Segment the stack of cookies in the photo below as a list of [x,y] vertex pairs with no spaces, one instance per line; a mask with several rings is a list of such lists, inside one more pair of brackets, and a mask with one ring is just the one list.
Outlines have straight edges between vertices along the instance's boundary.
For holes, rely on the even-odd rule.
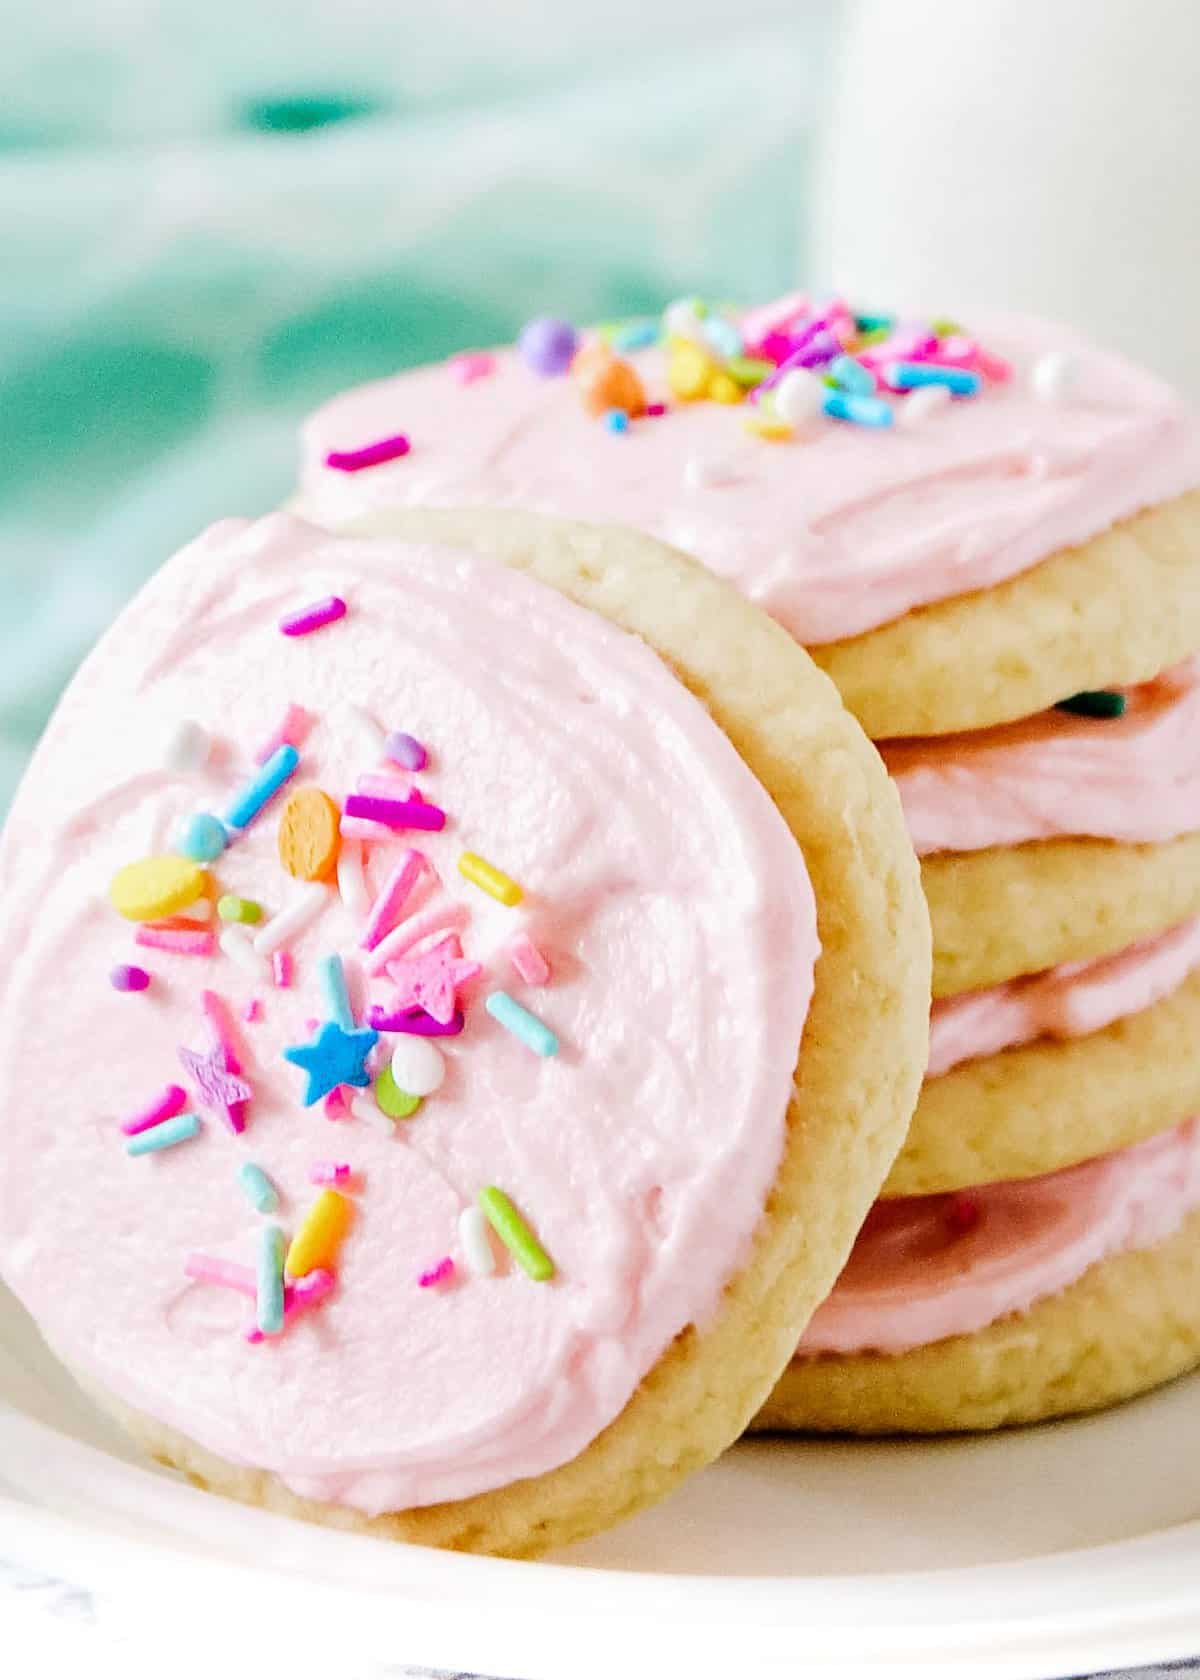
[[[648,533],[689,552],[767,611],[815,656],[877,745],[900,791],[931,914],[935,950],[929,1069],[911,1131],[841,1278],[759,1420],[766,1427],[880,1432],[988,1427],[1098,1407],[1152,1386],[1200,1362],[1200,666],[1200,426],[1166,385],[1061,328],[1034,321],[905,321],[795,294],[743,313],[681,299],[661,319],[620,322],[580,335],[566,322],[532,321],[514,350],[474,352],[337,397],[306,425],[303,509],[325,525],[467,541],[517,563],[536,563],[545,513]],[[618,554],[613,588],[636,589],[637,545],[631,534]]]

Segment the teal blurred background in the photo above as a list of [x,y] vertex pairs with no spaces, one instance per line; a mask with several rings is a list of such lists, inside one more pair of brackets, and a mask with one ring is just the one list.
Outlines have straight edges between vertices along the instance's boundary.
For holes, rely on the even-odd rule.
[[612,2],[606,5],[348,0],[322,9],[270,0],[189,8],[137,0],[95,0],[6,27],[0,66],[0,485],[0,810],[64,683],[96,635],[145,576],[214,517],[269,509],[294,483],[295,424],[308,408],[342,386],[461,348],[509,339],[529,315],[548,311],[585,321],[654,309],[681,292],[755,299],[786,287],[805,271],[805,202],[814,134],[828,79],[836,0],[728,5]]

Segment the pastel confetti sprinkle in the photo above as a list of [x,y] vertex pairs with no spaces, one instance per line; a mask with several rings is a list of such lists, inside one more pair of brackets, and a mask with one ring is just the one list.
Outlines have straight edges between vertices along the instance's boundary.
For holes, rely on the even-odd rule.
[[255,1271],[248,1266],[194,1251],[185,1258],[184,1273],[193,1280],[231,1289],[244,1295],[255,1296],[257,1288]]
[[545,986],[552,976],[549,964],[528,933],[522,931],[509,942],[508,954],[514,969],[521,980],[530,985]]
[[538,1282],[548,1281],[555,1276],[554,1262],[538,1241],[532,1230],[505,1192],[493,1185],[478,1191],[478,1204],[489,1224],[520,1266],[531,1279]]
[[424,1098],[433,1094],[441,1087],[446,1075],[446,1060],[436,1046],[424,1037],[403,1037],[393,1050],[390,1065],[391,1075],[398,1089],[409,1096]]
[[374,1098],[380,1112],[391,1120],[409,1119],[422,1107],[422,1099],[403,1090],[397,1084],[389,1066],[385,1066],[376,1079],[374,1087]]
[[471,919],[467,905],[455,904],[432,908],[420,915],[414,916],[395,929],[370,954],[366,962],[367,970],[374,974],[383,973],[391,961],[436,935],[463,929]]
[[622,409],[611,409],[603,417],[606,428],[616,434],[623,434],[629,432],[630,422],[628,413]]
[[121,964],[113,968],[110,973],[110,982],[114,990],[124,993],[137,993],[145,991],[151,985],[151,975],[143,968],[136,965]]
[[345,1183],[351,1177],[351,1167],[347,1162],[315,1161],[309,1169],[309,1181],[318,1185],[336,1185]]
[[272,976],[274,984],[278,989],[288,989],[292,986],[293,966],[293,960],[290,952],[278,950],[273,953],[271,960]]
[[261,921],[263,913],[262,906],[255,901],[227,894],[219,899],[216,906],[218,917],[223,921],[236,924],[255,925]]
[[489,352],[460,352],[449,358],[446,365],[448,370],[459,384],[468,385],[491,374],[495,367],[495,357]]
[[380,1037],[375,1029],[361,1027],[348,1032],[335,1021],[327,1021],[319,1029],[315,1038],[308,1044],[287,1047],[283,1052],[284,1058],[305,1072],[307,1081],[302,1101],[305,1106],[312,1106],[336,1086],[346,1084],[362,1089],[372,1083],[364,1063]]
[[345,600],[338,596],[329,596],[298,609],[280,619],[278,627],[283,635],[294,638],[306,636],[345,617],[348,609]]
[[260,1233],[256,1270],[256,1327],[265,1336],[275,1336],[282,1332],[284,1324],[284,1266],[285,1240],[283,1231],[277,1226],[266,1226]]
[[455,1270],[454,1261],[450,1256],[444,1256],[435,1266],[419,1275],[418,1280],[418,1286],[424,1289],[435,1287],[453,1278]]
[[463,1209],[458,1220],[459,1238],[467,1268],[477,1277],[485,1277],[493,1275],[496,1269],[496,1259],[489,1234],[490,1226],[480,1207],[472,1205]]
[[209,759],[212,744],[210,735],[195,720],[183,719],[172,725],[164,740],[161,761],[165,769],[176,774],[186,774],[198,772]]
[[489,994],[485,1003],[486,1010],[498,1023],[540,1057],[546,1058],[555,1056],[560,1048],[558,1038],[549,1027],[504,991],[496,991]]
[[201,1130],[202,1124],[200,1117],[194,1113],[184,1112],[130,1138],[125,1147],[127,1155],[135,1157],[169,1148],[194,1138]]
[[342,451],[329,451],[325,457],[325,465],[332,470],[353,473],[402,458],[410,452],[411,446],[409,438],[404,434],[395,434],[354,450]]
[[517,882],[474,852],[461,853],[458,863],[459,872],[463,877],[506,906],[512,907],[520,903],[524,892]]
[[361,841],[343,838],[337,862],[336,877],[339,894],[347,910],[356,916],[366,912],[371,901],[364,873]]
[[163,920],[191,905],[204,896],[209,876],[196,862],[173,855],[141,859],[124,867],[114,877],[109,888],[109,898],[114,908],[128,920],[142,923]]
[[181,1065],[197,1090],[202,1106],[224,1111],[235,1133],[244,1130],[245,1121],[240,1109],[253,1095],[251,1086],[230,1068],[228,1055],[223,1043],[217,1042],[204,1052],[197,1052],[185,1046],[179,1046],[177,1053]]
[[290,745],[298,749],[303,743],[310,729],[312,720],[304,709],[294,704],[289,704],[279,724],[253,753],[255,764],[264,765],[281,746]]
[[227,835],[223,824],[215,817],[207,813],[197,813],[186,820],[179,835],[179,852],[199,863],[212,862],[221,855],[227,844]]
[[422,743],[411,735],[397,730],[386,737],[384,749],[388,758],[409,771],[419,771],[425,768],[428,762],[427,750]]
[[391,830],[415,829],[429,831],[441,831],[445,825],[445,813],[438,807],[420,800],[395,800],[360,794],[351,794],[344,803],[346,817],[364,819],[381,824]]
[[306,883],[299,891],[297,897],[260,930],[253,938],[254,949],[261,955],[269,956],[308,928],[331,901],[329,892],[323,883]]
[[269,977],[269,967],[266,959],[255,948],[250,937],[243,928],[231,925],[225,927],[219,936],[219,946],[224,955],[253,979],[264,980]]
[[135,943],[142,947],[161,950],[180,955],[206,957],[213,955],[216,944],[212,931],[157,927],[144,925],[139,927],[135,936]]
[[268,1214],[276,1211],[279,1205],[279,1193],[268,1175],[257,1163],[247,1162],[238,1167],[237,1181],[248,1201],[259,1213]]
[[573,326],[566,321],[548,317],[540,317],[531,320],[522,328],[517,341],[518,352],[529,367],[544,378],[565,374],[570,367],[578,345],[578,336]]
[[293,1278],[300,1278],[317,1269],[330,1269],[350,1224],[353,1213],[353,1205],[336,1190],[325,1189],[310,1206],[287,1252],[286,1269]]
[[121,1124],[121,1132],[127,1136],[135,1136],[183,1112],[187,1104],[187,1095],[184,1089],[176,1084],[169,1084],[151,1100],[144,1108]]
[[456,938],[452,935],[420,954],[389,962],[387,971],[395,987],[394,1004],[397,1009],[422,1008],[438,1023],[446,1024],[452,1021],[456,1012],[458,990],[481,973],[481,965],[462,957]]
[[262,810],[274,795],[293,775],[299,763],[299,753],[293,745],[283,744],[272,755],[236,794],[225,814],[224,821],[227,827],[236,830],[244,830]]
[[366,950],[374,950],[401,918],[404,908],[428,862],[421,852],[409,848],[401,857],[387,877],[371,909],[359,944]]
[[340,845],[339,822],[341,814],[336,803],[320,788],[306,787],[293,792],[288,799],[280,816],[277,835],[278,856],[283,867],[291,876],[307,881],[326,881],[335,874]]

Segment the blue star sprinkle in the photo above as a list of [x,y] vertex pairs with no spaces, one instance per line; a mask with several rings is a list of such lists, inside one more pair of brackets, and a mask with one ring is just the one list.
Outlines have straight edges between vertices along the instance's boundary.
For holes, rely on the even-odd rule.
[[342,1084],[363,1088],[370,1084],[370,1077],[365,1068],[366,1058],[379,1040],[379,1033],[370,1027],[348,1030],[337,1022],[327,1020],[310,1043],[284,1048],[284,1058],[305,1071],[307,1084],[303,1100],[304,1106],[310,1106]]

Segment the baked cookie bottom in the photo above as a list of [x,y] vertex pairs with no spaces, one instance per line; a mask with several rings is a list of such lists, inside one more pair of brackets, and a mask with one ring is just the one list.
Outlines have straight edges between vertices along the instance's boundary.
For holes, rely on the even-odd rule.
[[811,648],[814,659],[835,681],[847,705],[873,739],[938,735],[980,729],[1030,716],[1079,691],[1145,682],[1200,648],[1200,489],[1137,513],[1076,548],[1062,550],[1022,574],[987,589],[932,604],[860,636]]
[[1101,1260],[1066,1290],[972,1334],[950,1338],[897,1355],[822,1355],[793,1362],[753,1424],[753,1430],[878,1435],[988,1430],[1100,1409],[1153,1388],[1200,1364],[1200,1210],[1163,1243]]

